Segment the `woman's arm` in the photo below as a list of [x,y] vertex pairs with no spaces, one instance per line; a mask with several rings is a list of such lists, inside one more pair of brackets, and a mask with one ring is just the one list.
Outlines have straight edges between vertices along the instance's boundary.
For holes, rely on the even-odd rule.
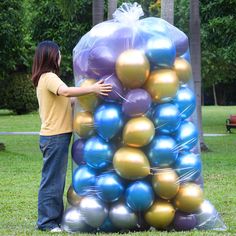
[[113,91],[112,90],[112,86],[109,84],[104,84],[104,82],[105,81],[101,80],[90,86],[80,87],[69,87],[65,85],[60,86],[58,89],[58,95],[64,96],[67,97],[76,97],[87,94],[92,93],[98,94],[100,95],[107,96],[109,92]]

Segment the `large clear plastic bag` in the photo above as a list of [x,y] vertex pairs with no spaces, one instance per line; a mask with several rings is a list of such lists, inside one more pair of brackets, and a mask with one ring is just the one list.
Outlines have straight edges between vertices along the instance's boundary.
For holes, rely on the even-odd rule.
[[104,22],[93,27],[87,34],[83,36],[74,49],[73,54],[75,86],[85,86],[90,85],[101,79],[113,85],[113,91],[106,97],[90,94],[78,97],[74,115],[74,140],[72,148],[73,167],[72,182],[67,194],[68,205],[63,218],[63,228],[70,232],[94,232],[98,231],[111,232],[122,232],[132,230],[185,230],[200,229],[225,230],[226,228],[214,206],[203,196],[202,164],[199,150],[198,131],[194,117],[196,102],[192,84],[191,64],[189,59],[188,44],[188,38],[183,32],[162,19],[152,17],[140,19],[143,14],[141,5],[125,3],[114,13],[114,19]]

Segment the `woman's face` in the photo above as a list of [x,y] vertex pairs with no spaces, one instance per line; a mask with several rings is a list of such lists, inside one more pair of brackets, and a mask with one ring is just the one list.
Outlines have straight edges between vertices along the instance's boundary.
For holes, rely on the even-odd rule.
[[61,60],[61,52],[59,51],[58,66],[60,66]]

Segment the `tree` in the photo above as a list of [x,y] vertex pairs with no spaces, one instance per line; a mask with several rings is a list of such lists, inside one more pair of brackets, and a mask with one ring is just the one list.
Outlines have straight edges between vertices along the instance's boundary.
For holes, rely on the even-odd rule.
[[93,21],[93,25],[95,25],[102,22],[104,19],[104,0],[93,0],[92,13]]
[[108,17],[106,18],[111,19],[112,19],[112,15],[115,11],[117,7],[117,0],[108,0]]
[[171,24],[173,25],[174,23],[174,0],[161,0],[161,18],[165,20]]

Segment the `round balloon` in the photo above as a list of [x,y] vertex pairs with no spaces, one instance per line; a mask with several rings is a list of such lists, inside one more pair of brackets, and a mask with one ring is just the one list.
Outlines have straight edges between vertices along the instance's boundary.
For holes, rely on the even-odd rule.
[[152,189],[152,187],[148,182],[144,181],[136,181],[132,183],[131,183],[126,190],[125,194],[126,204],[134,211],[144,211],[148,209],[153,203],[154,199],[154,193]]
[[174,167],[176,171],[179,176],[179,179],[181,183],[186,182],[195,181],[200,175],[202,166],[200,156],[191,152],[182,152],[184,153],[180,153],[175,163]]
[[120,105],[111,103],[104,103],[97,108],[94,115],[94,121],[97,133],[104,139],[108,141],[112,138],[120,131],[123,126],[124,121],[123,119],[121,107]]
[[174,218],[173,222],[173,226],[175,230],[180,231],[186,231],[191,230],[195,228],[197,224],[196,216],[193,214],[189,214],[179,211],[177,211]]
[[118,200],[122,195],[124,191],[124,188],[122,179],[114,172],[106,172],[97,177],[96,186],[97,196],[102,200],[105,202],[113,202]]
[[178,176],[174,170],[170,168],[166,168],[162,169],[158,169],[156,173],[153,175],[152,180],[152,185],[156,194],[160,197],[164,199],[172,199],[177,193],[179,189],[179,183]]
[[147,223],[152,226],[158,229],[166,229],[170,224],[174,218],[175,212],[175,210],[173,206],[168,201],[162,200],[158,200],[146,211],[144,216]]
[[73,144],[71,149],[71,153],[73,161],[78,165],[82,165],[86,164],[84,158],[83,153],[84,149],[85,141],[84,139],[77,139]]
[[163,34],[156,34],[156,35],[150,38],[147,42],[145,51],[146,55],[151,63],[154,65],[162,66],[167,67],[172,67],[175,60],[176,54],[176,50],[175,46],[172,42],[170,38],[169,38]]
[[153,138],[155,133],[155,129],[154,125],[151,120],[144,116],[141,117],[133,118],[128,121],[125,125],[123,131],[123,140],[124,144],[133,147],[141,147],[146,145],[150,143]]
[[175,161],[177,157],[178,153],[178,151],[176,147],[176,142],[172,137],[165,135],[156,135],[153,139],[149,146],[147,148],[147,155],[152,167],[168,167],[172,165]]
[[183,120],[186,119],[192,115],[196,107],[196,99],[194,94],[189,88],[185,86],[181,86],[178,91],[175,98],[173,99],[174,103],[177,107],[180,112],[181,117]]
[[116,62],[116,73],[118,77],[122,83],[125,88],[140,88],[144,83],[149,75],[150,69],[149,61],[148,60],[142,51],[132,49],[125,51],[121,53]]
[[202,190],[197,184],[193,183],[188,183],[181,185],[179,191],[176,196],[174,200],[175,206],[181,211],[189,213],[192,213],[198,210],[200,206],[203,201],[203,192]]
[[178,109],[174,104],[168,103],[163,104],[158,105],[154,108],[153,115],[153,119],[157,133],[162,134],[172,134],[179,128],[181,121],[181,117]]
[[159,103],[163,103],[171,101],[176,94],[179,87],[179,81],[177,76],[174,70],[168,69],[161,69],[159,70],[155,70],[151,73],[144,86],[144,88],[148,91],[151,96],[153,101]]
[[177,57],[174,63],[174,70],[175,70],[177,75],[180,82],[180,83],[184,84],[188,83],[188,82],[192,77],[192,69],[190,64],[187,60],[183,59],[185,58]]
[[113,146],[110,144],[104,141],[101,137],[97,136],[93,136],[86,141],[84,149],[84,158],[87,164],[91,167],[97,169],[103,169],[109,166],[112,162],[112,158],[114,153]]
[[131,147],[122,147],[115,152],[113,159],[113,165],[116,172],[122,177],[126,179],[133,180],[142,178],[148,176],[150,173],[150,165],[148,160],[146,156],[140,149]]
[[[97,95],[93,93],[89,93],[91,94],[82,95],[77,97],[77,98],[82,109],[86,110],[84,111],[88,111],[92,112],[97,107],[99,103],[99,99]],[[80,87],[83,87],[90,86],[98,81],[94,80],[96,79],[86,79],[81,82]]]
[[78,195],[80,196],[84,196],[92,192],[94,188],[96,180],[96,172],[91,168],[86,165],[81,165],[83,166],[79,166],[73,173],[72,178],[72,182],[73,188]]
[[81,137],[83,138],[87,138],[92,135],[93,135],[94,131],[93,117],[91,113],[89,112],[78,112],[75,117],[74,119],[73,126],[74,131]]
[[82,214],[84,218],[84,221],[89,225],[95,228],[96,228],[102,225],[107,217],[108,215],[108,210],[105,204],[99,199],[93,196],[85,196],[81,201],[79,207],[79,209]]
[[103,224],[99,227],[99,230],[103,232],[117,232],[118,230],[119,229],[115,227],[112,223],[109,217],[107,217]]
[[124,113],[125,114],[130,117],[135,117],[140,116],[144,114],[148,111],[151,106],[151,97],[147,91],[143,89],[133,89],[128,91],[123,100],[122,106],[122,110]]
[[82,196],[77,195],[77,194],[74,190],[72,186],[70,186],[67,192],[67,200],[70,205],[74,206],[78,206],[82,198],[80,197]]
[[128,229],[132,229],[136,227],[138,223],[138,218],[136,214],[127,206],[123,203],[121,202],[117,202],[119,203],[114,203],[111,207],[109,213],[109,217],[113,225],[118,228],[123,230]]

